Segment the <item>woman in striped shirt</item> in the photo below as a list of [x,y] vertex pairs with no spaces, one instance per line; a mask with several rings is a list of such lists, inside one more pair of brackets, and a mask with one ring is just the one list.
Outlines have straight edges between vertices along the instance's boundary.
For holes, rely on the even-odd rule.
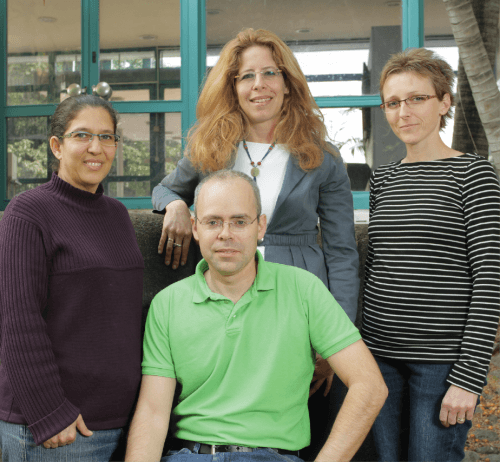
[[[366,266],[362,335],[377,360],[389,389],[389,397],[374,425],[373,432],[380,460],[435,461],[461,461],[464,456],[464,446],[476,404],[485,382],[500,313],[500,186],[492,165],[481,156],[455,151],[444,144],[439,133],[451,116],[453,73],[449,65],[429,50],[414,49],[392,56],[381,73],[380,91],[387,120],[394,132],[406,146],[406,158],[378,168],[372,175],[370,197],[369,249]],[[403,429],[408,430],[408,440],[402,439]]]

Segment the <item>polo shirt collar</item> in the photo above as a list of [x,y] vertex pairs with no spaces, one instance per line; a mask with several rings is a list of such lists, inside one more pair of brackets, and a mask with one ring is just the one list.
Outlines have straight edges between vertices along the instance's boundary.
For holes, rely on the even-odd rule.
[[[221,295],[213,293],[209,288],[204,277],[204,273],[208,270],[208,264],[204,258],[197,264],[194,277],[196,278],[197,283],[194,290],[193,297],[193,303],[204,303],[208,298],[217,299],[225,299],[225,297]],[[268,263],[264,260],[261,253],[257,249],[256,253],[257,263],[257,276],[249,291],[263,291],[275,289],[275,280],[272,276],[272,272],[269,267]]]

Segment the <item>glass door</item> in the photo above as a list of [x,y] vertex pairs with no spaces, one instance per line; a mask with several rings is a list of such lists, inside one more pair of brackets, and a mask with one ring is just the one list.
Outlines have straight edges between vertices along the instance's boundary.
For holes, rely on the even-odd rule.
[[152,188],[174,167],[182,153],[182,137],[194,120],[196,99],[204,70],[205,49],[203,33],[204,0],[151,0],[147,2],[128,0],[0,0],[0,56],[7,65],[5,70],[0,70],[0,84],[5,93],[0,105],[0,162],[5,165],[0,178],[0,209],[4,209],[9,200],[16,194],[45,182],[50,178],[53,158],[48,145],[48,126],[56,105],[70,94],[104,92],[121,115],[118,129],[122,138],[113,168],[105,183],[106,194],[119,198],[130,208],[151,208],[150,196]]
[[[181,102],[181,57],[180,0],[153,0],[146,2],[123,0],[101,0],[99,10],[99,80],[109,84],[112,91],[110,99],[119,111],[126,101],[133,112],[121,115],[118,130],[122,138],[113,168],[106,182],[106,193],[111,196],[133,198],[150,196],[152,189],[170,171],[174,168],[182,153],[181,111],[167,105],[159,112],[151,111],[150,101],[177,103]],[[176,112],[166,112],[171,108]]]
[[7,2],[7,49],[5,119],[4,128],[7,135],[0,140],[6,140],[6,160],[7,168],[4,175],[5,189],[4,199],[8,199],[25,190],[47,181],[50,177],[53,158],[47,141],[49,117],[55,107],[66,95],[65,89],[72,83],[80,84],[82,80],[81,11],[80,0],[16,0]]

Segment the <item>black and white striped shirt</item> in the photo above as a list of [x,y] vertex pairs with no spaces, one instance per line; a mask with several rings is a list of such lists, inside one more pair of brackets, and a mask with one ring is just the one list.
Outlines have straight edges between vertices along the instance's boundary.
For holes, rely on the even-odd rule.
[[472,154],[465,154],[460,156],[436,161],[409,163],[394,162],[377,169],[371,177],[369,238],[364,297],[362,333],[364,340],[374,355],[411,362],[455,363],[447,381],[469,391],[480,394],[484,385],[500,314],[500,185],[491,164],[482,157]]

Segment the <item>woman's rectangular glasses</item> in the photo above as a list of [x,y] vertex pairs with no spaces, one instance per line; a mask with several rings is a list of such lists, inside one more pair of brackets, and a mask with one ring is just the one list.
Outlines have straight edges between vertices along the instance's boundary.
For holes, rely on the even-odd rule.
[[86,132],[81,131],[77,131],[58,137],[61,139],[66,138],[70,138],[75,141],[84,144],[90,144],[93,140],[96,135],[99,139],[101,145],[106,146],[116,146],[118,141],[120,140],[120,136],[115,134],[94,134]]
[[379,107],[386,112],[391,112],[400,108],[402,102],[405,102],[408,107],[416,106],[423,103],[429,99],[437,97],[437,95],[415,95],[408,98],[401,100],[394,100],[383,102]]
[[271,81],[276,79],[282,72],[280,69],[274,68],[269,68],[262,71],[256,72],[248,72],[241,75],[235,76],[235,79],[239,82],[251,83],[255,81],[257,74],[261,74],[266,81]]

